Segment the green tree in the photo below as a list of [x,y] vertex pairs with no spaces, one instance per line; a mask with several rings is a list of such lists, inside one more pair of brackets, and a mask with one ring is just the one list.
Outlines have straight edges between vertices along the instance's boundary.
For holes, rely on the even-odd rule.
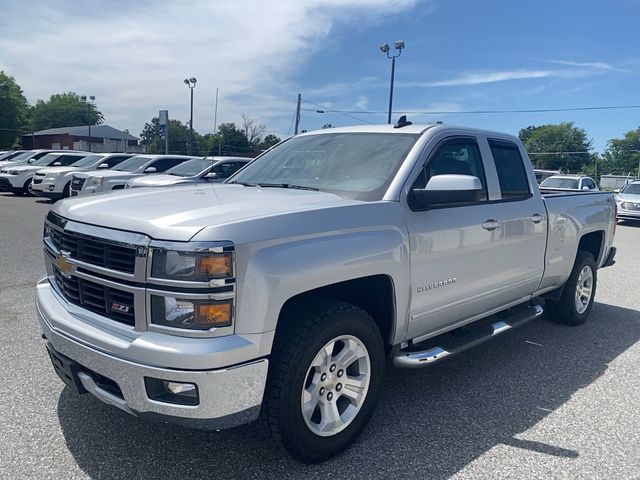
[[539,126],[531,126],[521,130],[519,136],[536,167],[545,169],[560,170],[567,172],[577,172],[593,164],[595,159],[590,151],[592,144],[585,130],[574,126],[573,122],[565,122],[558,124],[550,124]]
[[48,101],[38,100],[33,108],[31,113],[32,121],[32,130],[37,131],[52,128],[72,126],[95,125],[102,123],[104,118],[102,114],[95,105],[83,99],[74,92],[58,94],[52,95]]
[[[169,130],[169,143],[168,147],[169,153],[176,154],[188,154],[189,128],[178,120],[173,119],[169,119],[168,132]],[[161,137],[158,117],[153,117],[150,123],[145,123],[140,136],[141,140],[141,144],[145,145],[147,153],[157,154],[165,152],[165,140]],[[196,136],[194,131],[194,137]],[[196,139],[194,138],[194,144]]]
[[223,123],[218,126],[218,139],[220,142],[220,148],[219,150],[222,155],[246,155],[252,153],[253,149],[248,140],[246,135],[243,131],[238,129],[234,123]]
[[640,176],[640,128],[625,133],[622,139],[617,138],[609,140],[607,148],[602,156],[602,164],[601,171],[604,173],[625,175],[630,174]]
[[7,75],[2,71],[0,71],[0,149],[8,149],[19,145],[20,136],[27,127],[29,107],[26,99],[23,94],[22,90],[13,77]]
[[281,139],[277,136],[273,134],[268,134],[270,135],[266,135],[262,141],[258,146],[258,149],[262,151],[266,150],[270,148],[281,141]]

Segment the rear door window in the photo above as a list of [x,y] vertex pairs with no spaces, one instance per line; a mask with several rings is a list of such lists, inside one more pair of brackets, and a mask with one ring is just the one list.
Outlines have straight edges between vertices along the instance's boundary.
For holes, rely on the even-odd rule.
[[157,172],[163,172],[185,161],[187,159],[177,158],[164,158],[158,160],[154,162],[149,166],[155,167]]
[[502,140],[489,139],[489,144],[497,171],[501,191],[502,199],[509,200],[525,199],[531,196],[527,174],[523,162],[518,146],[514,143]]

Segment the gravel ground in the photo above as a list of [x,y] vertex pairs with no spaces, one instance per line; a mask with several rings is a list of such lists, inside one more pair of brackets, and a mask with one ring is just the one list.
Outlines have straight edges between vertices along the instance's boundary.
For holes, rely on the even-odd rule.
[[382,399],[372,421],[357,442],[347,452],[317,467],[294,463],[269,444],[254,424],[223,432],[203,432],[160,424],[146,423],[106,405],[88,395],[76,396],[64,387],[49,364],[34,312],[34,283],[43,273],[41,246],[42,220],[50,204],[44,200],[0,194],[0,354],[3,361],[0,395],[0,478],[322,478],[494,478],[639,479],[640,475],[640,283],[640,225],[619,225],[615,241],[619,251],[617,265],[600,271],[596,303],[589,323],[575,329],[540,320],[431,368],[417,371],[389,369]]

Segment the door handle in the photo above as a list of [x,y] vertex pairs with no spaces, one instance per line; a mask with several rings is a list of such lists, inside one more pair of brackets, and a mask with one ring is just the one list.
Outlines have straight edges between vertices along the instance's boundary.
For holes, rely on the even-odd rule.
[[543,219],[542,215],[536,213],[531,216],[530,219],[533,223],[540,223]]
[[486,230],[491,231],[496,230],[501,225],[496,220],[490,219],[489,219],[482,224],[482,228]]

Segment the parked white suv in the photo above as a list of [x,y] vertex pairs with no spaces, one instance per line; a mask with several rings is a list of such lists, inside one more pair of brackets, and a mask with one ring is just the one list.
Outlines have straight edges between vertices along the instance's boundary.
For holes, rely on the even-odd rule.
[[33,178],[36,172],[44,167],[51,166],[68,166],[89,155],[89,152],[60,152],[58,153],[48,153],[32,163],[27,162],[23,165],[14,165],[3,168],[0,172],[0,191],[6,191],[11,192],[17,195],[26,194],[31,194]]
[[106,192],[113,190],[124,189],[128,181],[139,176],[151,173],[158,173],[163,172],[179,164],[196,157],[176,155],[137,155],[124,161],[111,170],[95,170],[84,172],[74,174],[71,186],[71,196],[99,193]]
[[109,169],[134,156],[134,154],[116,153],[109,154],[97,154],[89,155],[76,162],[71,165],[64,167],[48,167],[37,171],[33,179],[32,191],[35,195],[45,197],[54,200],[69,197],[71,184],[74,173],[84,170],[105,169]]

